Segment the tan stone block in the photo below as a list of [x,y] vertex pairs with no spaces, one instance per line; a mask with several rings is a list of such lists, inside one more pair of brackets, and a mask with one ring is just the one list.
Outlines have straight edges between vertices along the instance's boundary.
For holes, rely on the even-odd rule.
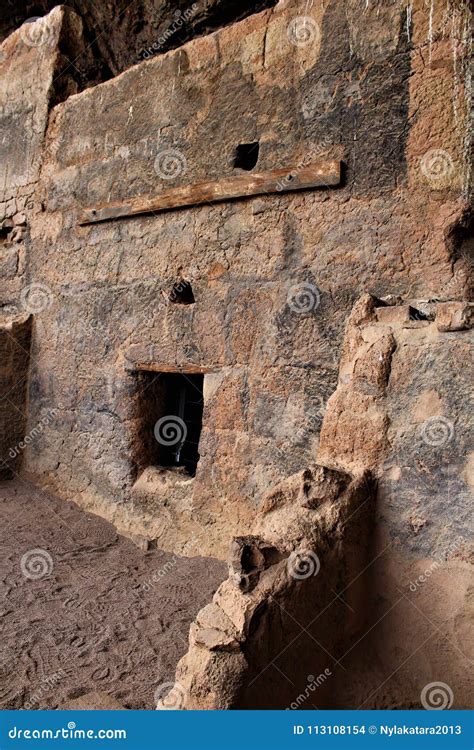
[[375,310],[377,321],[381,323],[401,325],[409,321],[410,319],[410,305],[403,305],[401,306],[393,306],[379,307]]
[[442,332],[465,330],[471,328],[472,322],[472,311],[474,306],[470,303],[462,302],[447,302],[438,304],[436,311],[436,317],[435,319],[438,330]]
[[392,354],[396,347],[396,343],[392,334],[388,334],[383,336],[368,347],[355,361],[352,378],[352,386],[355,391],[371,394],[383,394],[387,385],[390,372]]

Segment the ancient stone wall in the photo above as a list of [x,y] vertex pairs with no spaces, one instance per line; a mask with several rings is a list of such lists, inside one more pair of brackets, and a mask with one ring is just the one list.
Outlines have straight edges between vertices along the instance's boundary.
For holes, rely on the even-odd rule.
[[[104,513],[122,528],[142,533],[166,548],[193,552],[189,540],[205,530],[205,550],[225,556],[232,533],[246,533],[268,483],[296,472],[313,458],[326,401],[335,384],[342,328],[354,297],[362,290],[413,297],[461,298],[465,294],[467,263],[451,241],[465,211],[467,104],[464,76],[466,6],[435,4],[431,17],[423,4],[382,4],[378,9],[336,1],[316,3],[302,29],[298,2],[288,2],[131,69],[115,79],[71,98],[53,110],[48,133],[38,210],[32,229],[29,274],[51,291],[38,315],[31,419],[39,403],[59,403],[62,412],[28,456],[28,470],[60,492]],[[237,145],[259,142],[257,171],[287,165],[290,172],[311,160],[342,158],[346,174],[340,188],[281,194],[83,227],[77,224],[81,210],[90,205],[160,192],[171,187],[243,173],[234,166]],[[134,357],[147,367],[206,372],[204,421],[197,476],[191,481],[170,474],[154,476],[133,490],[139,471],[133,455],[136,444],[136,401],[142,397],[133,368]],[[173,284],[182,277],[191,281],[196,303],[178,306],[166,301]]]
[[[252,536],[235,539],[229,560],[230,574],[190,628],[189,651],[177,666],[176,683],[164,702],[178,708],[366,708],[418,707],[423,686],[440,680],[447,701],[461,708],[470,706],[473,691],[464,665],[473,653],[468,623],[472,617],[472,549],[469,505],[472,482],[469,417],[464,410],[464,397],[469,388],[469,374],[453,365],[463,361],[472,345],[471,306],[461,302],[422,306],[395,305],[364,295],[355,305],[347,325],[337,389],[330,399],[323,423],[318,460],[322,463],[284,480],[265,495],[255,521]],[[378,477],[377,503],[373,504],[373,482]]]
[[[63,76],[65,48],[82,49],[78,16],[56,8],[45,23],[56,35],[27,45],[20,30],[3,42],[1,66],[10,71],[8,88],[2,83],[2,125],[19,139],[1,139],[6,152],[1,256],[5,271],[0,300],[6,317],[34,313],[27,420],[20,433],[45,426],[23,452],[23,469],[37,482],[113,521],[120,531],[183,555],[207,554],[225,559],[232,539],[259,538],[255,558],[263,562],[262,588],[248,593],[252,606],[265,598],[265,615],[257,607],[256,629],[230,634],[237,643],[234,692],[216,705],[255,705],[245,663],[264,666],[263,643],[276,652],[291,631],[290,614],[272,641],[265,637],[280,604],[294,616],[312,618],[308,599],[337,597],[356,575],[355,616],[369,612],[369,638],[341,629],[341,642],[324,641],[325,647],[350,661],[352,681],[334,669],[321,701],[332,707],[383,707],[415,701],[421,686],[440,674],[454,686],[459,707],[468,702],[465,670],[468,606],[467,489],[470,483],[464,377],[468,343],[469,155],[468,4],[462,1],[380,2],[321,0],[312,4],[283,0],[275,7],[129,69],[114,79],[80,93],[75,76]],[[301,602],[284,576],[288,556],[298,549],[288,515],[277,506],[293,479],[314,463],[359,477],[369,469],[379,481],[373,531],[361,536],[361,554],[351,556],[353,527],[332,494],[309,538],[332,576],[303,583]],[[156,468],[143,435],[144,415],[152,413],[157,399],[148,374],[178,372],[204,376],[204,415],[196,476]],[[254,198],[202,205],[84,226],[79,222],[85,208],[274,168],[289,170],[281,190]],[[286,185],[308,162],[340,159],[344,178],[339,186],[290,193]],[[345,605],[311,636],[338,632]],[[191,284],[193,301],[179,305],[173,292],[185,279]],[[207,609],[190,636],[214,628]],[[436,604],[424,583],[439,572]],[[266,567],[264,545],[283,556]],[[193,697],[192,670],[179,673]],[[193,696],[208,707],[216,700],[216,693]],[[238,161],[246,143],[256,164]],[[364,550],[373,562],[362,576]],[[207,650],[216,633],[210,632],[201,643]]]
[[[81,88],[92,85],[118,74],[136,63],[180,46],[189,40],[276,4],[276,0],[199,0],[189,3],[182,0],[137,0],[132,4],[124,7],[120,0],[112,0],[106,3],[98,3],[93,0],[69,0],[64,6],[76,12],[83,20],[85,42],[93,55],[76,55],[72,58],[74,63],[68,72],[78,74]],[[15,0],[15,4],[6,2],[0,10],[0,41],[26,21],[46,14],[58,4],[53,0]]]
[[57,7],[45,19],[22,26],[4,41],[0,48],[0,312],[3,318],[20,310],[34,313],[45,291],[31,276],[28,259],[30,215],[41,208],[35,201],[35,192],[42,160],[45,134],[50,108],[53,103],[77,91],[77,85],[69,72],[58,78],[59,72],[65,67],[67,56],[82,53],[87,61],[82,38],[82,23],[78,16],[65,8]]

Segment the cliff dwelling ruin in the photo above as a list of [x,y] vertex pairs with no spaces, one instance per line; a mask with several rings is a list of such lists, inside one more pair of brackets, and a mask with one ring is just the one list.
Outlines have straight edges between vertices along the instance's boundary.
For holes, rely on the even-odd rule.
[[236,709],[426,708],[430,686],[442,684],[448,706],[472,708],[472,534],[470,506],[473,470],[469,407],[472,303],[470,8],[466,0],[290,0],[166,2],[122,4],[23,0],[0,10],[0,418],[1,613],[0,708]]

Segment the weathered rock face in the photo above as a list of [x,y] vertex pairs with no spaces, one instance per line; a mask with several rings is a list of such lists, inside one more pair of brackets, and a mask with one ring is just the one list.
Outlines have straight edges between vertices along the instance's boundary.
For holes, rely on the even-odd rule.
[[[89,59],[81,57],[72,59],[82,87],[108,79],[143,60],[179,46],[196,36],[206,33],[258,11],[274,6],[277,0],[208,0],[191,3],[175,0],[137,0],[126,7],[117,0],[105,3],[98,3],[93,0],[68,0],[65,6],[70,8],[82,17],[84,24],[84,37],[93,54]],[[54,0],[16,0],[14,9],[7,3],[0,10],[0,41],[29,19],[44,15],[58,4]]]
[[84,47],[81,18],[66,9],[58,7],[53,10],[46,19],[24,26],[9,37],[0,48],[0,258],[1,289],[0,312],[4,317],[14,313],[19,301],[28,312],[35,312],[47,291],[30,276],[27,253],[30,217],[34,209],[34,197],[42,160],[45,134],[51,105],[76,92],[78,87],[72,66],[61,75],[69,60],[79,55],[86,65],[91,55]]
[[[385,707],[410,703],[418,706],[421,687],[437,679],[449,686],[459,707],[468,707],[472,701],[472,687],[465,681],[464,660],[472,657],[472,638],[467,634],[466,623],[472,616],[472,530],[469,511],[472,486],[472,461],[469,420],[465,400],[470,388],[468,368],[463,366],[472,350],[472,333],[465,328],[473,306],[455,303],[385,306],[366,296],[357,303],[348,324],[337,390],[329,402],[320,442],[320,460],[330,456],[334,465],[354,471],[356,466],[372,467],[378,477],[376,533],[371,554],[368,611],[372,637],[364,638],[345,664],[357,678],[348,685],[342,678],[337,682],[340,704],[357,702],[364,707]],[[388,337],[391,342],[390,364],[385,356],[372,357]],[[374,389],[372,384],[383,377],[386,387]],[[346,432],[342,425],[350,423],[354,426]],[[378,688],[384,680],[384,691]]]

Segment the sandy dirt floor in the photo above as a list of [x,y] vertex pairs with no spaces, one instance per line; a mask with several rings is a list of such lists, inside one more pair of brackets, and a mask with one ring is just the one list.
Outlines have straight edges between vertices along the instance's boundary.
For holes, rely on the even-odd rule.
[[130,541],[118,535],[111,524],[82,510],[74,503],[61,501],[21,480],[0,483],[0,708],[56,708],[93,691],[105,692],[130,709],[154,709],[154,693],[162,684],[173,680],[176,663],[186,651],[189,625],[200,608],[209,601],[217,587],[227,574],[226,565],[212,558],[183,558],[157,550],[143,552]]

